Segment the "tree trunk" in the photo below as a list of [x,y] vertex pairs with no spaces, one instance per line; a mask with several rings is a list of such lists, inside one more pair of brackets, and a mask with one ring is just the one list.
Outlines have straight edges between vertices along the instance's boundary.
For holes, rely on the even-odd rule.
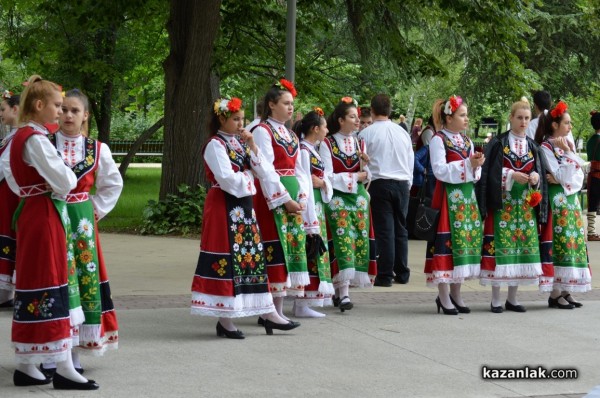
[[220,0],[188,1],[170,0],[170,16],[167,26],[170,42],[170,53],[164,64],[165,82],[164,140],[160,199],[165,198],[168,193],[177,193],[177,186],[184,183],[193,187],[200,183],[202,166],[202,148],[207,136],[207,124],[212,111],[211,78],[211,64],[214,44],[220,25]]
[[160,118],[156,123],[141,134],[136,140],[128,152],[123,159],[119,167],[119,171],[122,177],[124,178],[128,167],[135,154],[145,141],[149,139],[156,131],[160,129],[163,125],[164,118]]
[[[112,79],[107,79],[103,86],[98,103],[92,100],[91,106],[98,132],[98,140],[108,145],[110,142],[110,132],[112,109],[112,95],[114,86]],[[103,29],[98,31],[95,36],[95,45],[96,53],[100,55],[101,60],[108,65],[113,65],[115,56],[117,35],[117,27],[116,25],[111,29]]]

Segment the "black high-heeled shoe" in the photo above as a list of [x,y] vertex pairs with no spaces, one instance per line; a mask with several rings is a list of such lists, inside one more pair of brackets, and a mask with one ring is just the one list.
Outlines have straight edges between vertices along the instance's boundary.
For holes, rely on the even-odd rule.
[[258,325],[263,326],[264,326],[264,320],[263,318],[259,316],[257,323]]
[[548,300],[548,304],[549,308],[568,309],[572,309],[576,307],[571,303],[567,304],[563,304],[559,303],[559,301],[560,297],[556,298],[553,298],[549,297]]
[[[350,301],[349,296],[345,296],[340,299],[339,304],[340,311],[343,313],[345,310],[349,310],[353,309],[353,303]],[[345,298],[349,300],[344,302]]]
[[44,379],[39,379],[32,377],[25,373],[15,369],[13,376],[13,381],[15,386],[26,386],[43,385],[48,384],[52,382],[52,378],[47,377]]
[[460,313],[470,313],[471,311],[469,307],[467,306],[462,306],[458,305],[451,295],[449,296],[452,303],[458,311]]
[[568,295],[562,296],[568,303],[573,305],[574,307],[579,308],[583,306],[584,305],[580,302],[575,301],[570,294],[566,294]]
[[435,301],[435,302],[437,306],[437,311],[439,315],[440,311],[440,307],[442,309],[444,314],[447,315],[458,315],[458,310],[455,308],[445,308],[441,303],[439,296],[438,296]]
[[300,322],[295,322],[290,320],[288,323],[284,324],[279,324],[266,319],[265,321],[264,319],[264,324],[265,330],[267,335],[272,335],[273,333],[273,329],[286,331],[294,329],[300,326]]
[[69,379],[56,373],[52,380],[53,385],[54,389],[67,390],[95,390],[99,389],[99,385],[93,380],[89,380],[86,382],[77,382]]
[[218,322],[216,328],[216,332],[218,337],[224,337],[232,339],[245,339],[245,337],[242,331],[240,330],[230,331],[226,329]]
[[493,306],[493,303],[490,304],[491,312],[494,313],[503,313],[503,308],[500,304],[500,306]]

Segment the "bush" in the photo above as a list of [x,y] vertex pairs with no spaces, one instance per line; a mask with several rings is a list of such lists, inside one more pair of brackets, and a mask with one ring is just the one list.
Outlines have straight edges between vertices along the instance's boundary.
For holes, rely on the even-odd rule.
[[200,233],[202,221],[202,214],[204,203],[206,196],[206,189],[200,185],[195,189],[190,188],[188,185],[182,184],[178,186],[178,194],[171,194],[167,195],[166,199],[158,201],[150,200],[144,209],[142,227],[140,231],[143,234],[163,235],[170,234],[187,235]]

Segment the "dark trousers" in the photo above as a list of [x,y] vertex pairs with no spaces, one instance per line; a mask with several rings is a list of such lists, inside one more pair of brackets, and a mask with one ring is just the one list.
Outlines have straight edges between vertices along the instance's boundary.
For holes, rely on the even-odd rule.
[[409,181],[379,179],[372,182],[369,188],[369,193],[371,197],[371,203],[372,221],[379,255],[377,260],[378,272],[378,279],[391,281],[395,272],[397,282],[407,283],[410,276],[410,270],[408,266],[408,232],[406,226],[406,221],[409,199]]

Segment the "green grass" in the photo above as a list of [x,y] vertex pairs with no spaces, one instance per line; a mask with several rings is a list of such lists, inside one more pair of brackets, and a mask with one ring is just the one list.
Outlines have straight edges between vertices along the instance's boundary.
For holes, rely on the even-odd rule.
[[103,219],[99,222],[99,230],[107,232],[126,232],[133,233],[138,232],[142,224],[142,217],[144,208],[149,200],[158,200],[158,196],[160,188],[161,168],[133,168],[129,167],[124,182],[124,188],[117,204],[113,210]]

